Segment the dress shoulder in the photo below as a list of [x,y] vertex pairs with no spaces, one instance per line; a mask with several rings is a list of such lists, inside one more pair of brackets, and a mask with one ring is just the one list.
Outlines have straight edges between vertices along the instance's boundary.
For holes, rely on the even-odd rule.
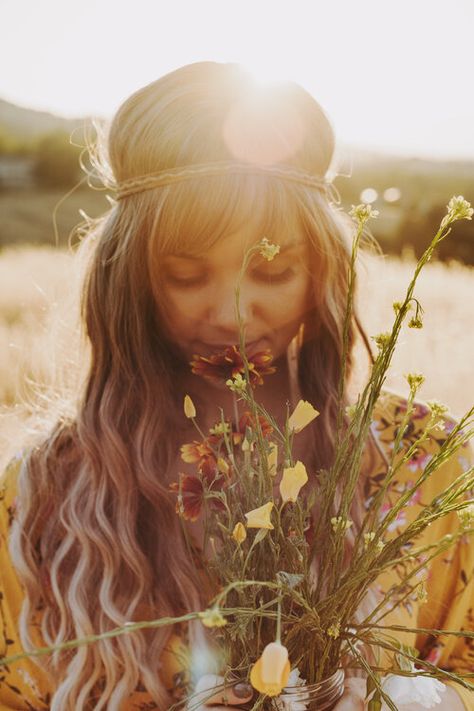
[[[24,596],[9,550],[9,541],[11,529],[14,523],[17,506],[18,479],[23,459],[22,454],[18,454],[9,463],[0,476],[0,658],[7,658],[23,652],[18,631],[18,621]],[[7,711],[11,709],[19,710],[40,711],[49,708],[50,696],[44,675],[30,657],[7,665],[0,666],[0,709]]]

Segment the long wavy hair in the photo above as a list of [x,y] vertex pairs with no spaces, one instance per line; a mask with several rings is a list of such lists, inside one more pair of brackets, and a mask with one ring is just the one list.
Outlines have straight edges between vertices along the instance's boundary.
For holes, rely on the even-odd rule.
[[[251,218],[270,239],[298,220],[308,240],[314,304],[305,317],[305,338],[299,354],[300,393],[322,412],[312,425],[314,465],[327,468],[332,458],[352,229],[324,192],[274,177],[228,175],[194,178],[178,184],[147,190],[114,203],[108,213],[93,224],[78,251],[88,261],[82,296],[82,316],[90,351],[90,366],[73,416],[59,418],[53,429],[29,452],[19,476],[20,505],[10,547],[26,592],[20,622],[21,641],[26,649],[33,646],[31,630],[36,610],[41,609],[40,634],[47,645],[106,631],[133,620],[183,613],[205,607],[208,597],[187,551],[166,479],[182,443],[182,395],[179,374],[181,364],[163,323],[164,304],[161,283],[161,255],[179,247],[180,251],[203,252]],[[121,106],[111,124],[107,144],[97,151],[105,181],[117,182],[167,168],[203,162],[231,159],[284,163],[324,178],[333,158],[334,138],[330,123],[318,103],[302,88],[290,82],[263,92],[239,66],[205,62],[183,67],[136,92]],[[162,709],[173,703],[158,674],[160,656],[170,634],[167,628],[118,637],[51,656],[45,667],[54,683],[51,710],[117,709],[141,682]],[[206,643],[199,624],[190,624],[190,641],[194,649]],[[351,348],[360,329],[354,314],[350,330]]]

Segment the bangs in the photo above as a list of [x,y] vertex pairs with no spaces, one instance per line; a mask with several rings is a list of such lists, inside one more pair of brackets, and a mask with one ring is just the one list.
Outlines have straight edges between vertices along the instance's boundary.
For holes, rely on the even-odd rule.
[[258,175],[225,175],[194,178],[166,188],[167,193],[157,214],[153,228],[154,254],[184,254],[192,256],[202,255],[221,239],[250,225],[253,229],[256,239],[266,236],[269,240],[279,242],[292,234],[296,225],[301,224],[297,185],[290,185],[278,178]]

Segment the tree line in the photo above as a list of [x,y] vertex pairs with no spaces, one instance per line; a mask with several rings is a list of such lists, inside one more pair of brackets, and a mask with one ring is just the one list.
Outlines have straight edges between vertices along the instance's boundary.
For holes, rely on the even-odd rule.
[[[351,176],[335,178],[335,186],[340,196],[341,205],[347,209],[361,201],[365,189],[372,188],[373,206],[379,210],[380,216],[372,225],[372,231],[385,253],[400,254],[409,246],[419,257],[435,232],[451,196],[461,194],[474,204],[474,161],[443,162],[375,156],[366,157],[354,162]],[[69,133],[56,131],[34,139],[19,139],[0,127],[0,162],[4,155],[10,159],[30,157],[31,163],[33,187],[68,191],[85,175],[80,166],[80,159],[83,147],[75,145]],[[456,225],[455,235],[441,243],[437,256],[444,260],[455,259],[474,266],[474,222],[463,221]],[[384,200],[388,188],[396,188],[400,196],[394,201]],[[87,191],[84,191],[84,206],[87,212]]]

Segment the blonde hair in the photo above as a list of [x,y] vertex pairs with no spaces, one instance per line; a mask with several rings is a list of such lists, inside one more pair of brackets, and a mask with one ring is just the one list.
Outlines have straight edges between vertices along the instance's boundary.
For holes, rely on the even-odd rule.
[[[24,647],[34,644],[29,634],[35,610],[43,608],[40,629],[46,645],[108,630],[131,620],[196,610],[205,606],[207,597],[184,544],[174,502],[164,482],[175,459],[183,430],[179,370],[181,365],[160,315],[165,307],[160,286],[161,255],[177,248],[192,253],[203,252],[250,217],[268,238],[299,221],[310,245],[314,306],[305,317],[305,339],[299,355],[300,392],[322,412],[313,425],[313,460],[319,468],[331,464],[350,252],[350,230],[345,219],[322,191],[272,175],[234,175],[193,177],[188,181],[141,191],[115,203],[85,238],[79,252],[88,256],[89,264],[83,290],[82,314],[90,347],[91,363],[74,418],[61,418],[49,436],[30,452],[20,476],[21,504],[10,547],[27,593],[19,626]],[[100,147],[96,157],[106,184],[111,185],[149,173],[209,161],[246,160],[288,165],[324,179],[335,149],[333,131],[321,107],[304,89],[290,82],[261,94],[241,67],[208,62],[183,67],[136,92],[119,109],[110,127],[107,149]],[[51,710],[118,709],[140,680],[160,707],[170,707],[171,700],[157,672],[169,629],[135,633],[54,655],[46,666],[55,686]],[[198,624],[190,624],[191,645],[205,644]],[[354,343],[358,324],[355,315],[350,327],[350,345]]]

